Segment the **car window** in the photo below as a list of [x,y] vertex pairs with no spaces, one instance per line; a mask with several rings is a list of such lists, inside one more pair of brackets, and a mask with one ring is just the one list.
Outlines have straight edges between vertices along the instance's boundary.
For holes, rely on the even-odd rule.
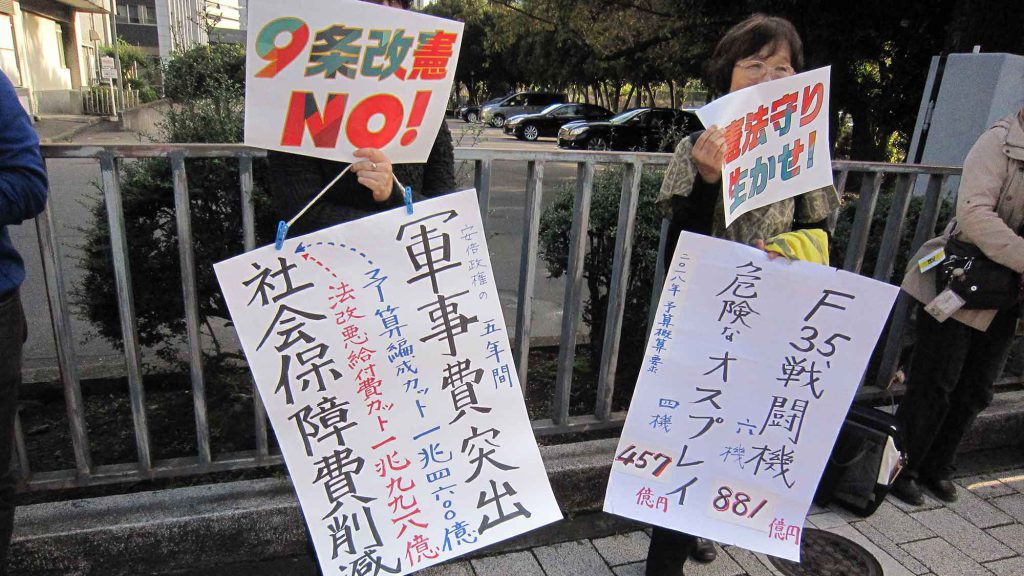
[[610,122],[618,124],[623,124],[628,122],[634,119],[647,110],[643,109],[638,109],[636,110],[630,110],[622,113],[612,118]]
[[586,105],[583,113],[589,116],[602,116],[608,114],[605,110],[597,106],[591,105]]
[[573,116],[577,114],[577,106],[573,105],[565,105],[557,104],[548,109],[553,111],[552,115],[558,117],[562,117]]
[[542,112],[543,114],[547,114],[551,113],[557,109],[562,105],[559,104],[552,104],[544,109]]

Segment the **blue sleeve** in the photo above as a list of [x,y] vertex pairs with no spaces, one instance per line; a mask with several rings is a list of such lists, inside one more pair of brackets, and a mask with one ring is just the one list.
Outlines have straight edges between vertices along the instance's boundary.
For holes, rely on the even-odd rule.
[[17,97],[13,86],[7,77],[0,71],[0,226],[15,225],[34,217],[42,211],[45,205],[48,185],[44,162],[39,149],[39,139]]

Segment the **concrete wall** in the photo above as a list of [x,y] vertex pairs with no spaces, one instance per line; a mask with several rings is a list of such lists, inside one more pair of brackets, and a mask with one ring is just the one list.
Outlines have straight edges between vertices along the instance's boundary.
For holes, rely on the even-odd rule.
[[69,90],[73,87],[70,68],[62,66],[60,52],[62,44],[58,42],[57,29],[58,23],[54,21],[35,14],[24,12],[23,17],[23,27],[25,50],[30,57],[23,61],[23,69],[27,67],[31,80],[30,88],[36,91]]
[[35,90],[32,92],[37,108],[38,114],[57,114],[82,115],[84,111],[82,92],[77,89],[70,89],[66,90]]
[[159,132],[158,124],[164,119],[167,111],[170,107],[169,100],[158,100],[123,112],[121,129],[125,131],[130,131],[137,132],[145,136],[151,136],[155,137]]

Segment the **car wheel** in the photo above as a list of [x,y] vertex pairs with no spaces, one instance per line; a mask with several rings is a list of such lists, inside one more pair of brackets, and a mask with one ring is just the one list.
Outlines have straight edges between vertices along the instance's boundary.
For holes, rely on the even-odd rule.
[[607,141],[603,137],[597,136],[592,138],[588,141],[586,146],[588,150],[608,150],[609,148]]
[[525,140],[530,141],[536,141],[539,136],[539,130],[536,125],[529,124],[523,127],[522,133]]
[[500,128],[504,126],[506,119],[503,115],[497,114],[493,116],[491,121],[491,125],[496,128]]
[[476,123],[479,119],[477,112],[475,112],[471,111],[466,114],[465,119],[467,122],[472,123]]

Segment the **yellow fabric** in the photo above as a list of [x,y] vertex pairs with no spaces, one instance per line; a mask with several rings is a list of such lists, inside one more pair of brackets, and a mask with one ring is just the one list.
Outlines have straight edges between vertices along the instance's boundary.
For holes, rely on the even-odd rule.
[[792,260],[796,259],[825,265],[829,265],[828,237],[823,229],[803,229],[780,234],[772,238],[765,246],[766,251],[774,252]]

